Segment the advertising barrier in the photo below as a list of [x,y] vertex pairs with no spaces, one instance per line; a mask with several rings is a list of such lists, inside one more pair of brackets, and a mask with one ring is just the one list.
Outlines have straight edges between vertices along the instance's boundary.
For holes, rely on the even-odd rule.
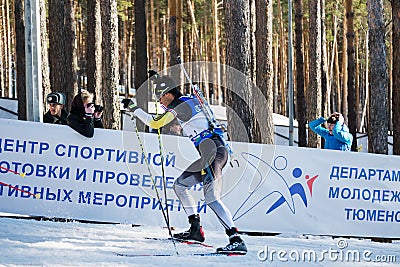
[[[87,138],[65,126],[0,119],[0,211],[18,214],[106,222],[127,223],[143,225],[165,225],[160,207],[168,208],[171,226],[187,227],[187,217],[173,189],[173,182],[188,165],[199,157],[189,138],[161,135],[162,151],[160,147],[157,134],[139,133],[140,142],[135,132],[97,129],[93,138]],[[400,212],[400,157],[394,156],[268,145],[230,142],[237,164],[227,164],[224,170],[222,200],[229,208],[235,222],[241,231],[372,237],[399,238]],[[216,216],[205,204],[201,183],[189,189],[197,201],[197,208],[205,228],[221,228]],[[156,188],[162,204],[157,199]],[[143,145],[145,153],[141,150],[140,141]]]

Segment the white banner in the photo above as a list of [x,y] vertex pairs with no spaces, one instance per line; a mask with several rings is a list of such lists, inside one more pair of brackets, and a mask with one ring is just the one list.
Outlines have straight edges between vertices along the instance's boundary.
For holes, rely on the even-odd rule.
[[[20,214],[96,221],[128,223],[146,225],[166,225],[157,198],[162,198],[162,206],[167,198],[171,226],[187,227],[187,217],[172,188],[173,182],[186,167],[199,156],[188,138],[161,135],[162,156],[161,158],[158,136],[154,134],[140,134],[139,140],[135,132],[96,129],[94,138],[86,138],[67,126],[55,125],[0,119],[0,211]],[[400,158],[396,156],[381,155],[243,143],[231,143],[237,163],[225,167],[223,177],[223,201],[228,206],[239,229],[243,231],[372,237],[399,238],[400,208]],[[198,201],[198,210],[205,228],[222,228],[212,211],[204,204],[201,184],[190,190]],[[142,157],[141,144],[146,153]]]

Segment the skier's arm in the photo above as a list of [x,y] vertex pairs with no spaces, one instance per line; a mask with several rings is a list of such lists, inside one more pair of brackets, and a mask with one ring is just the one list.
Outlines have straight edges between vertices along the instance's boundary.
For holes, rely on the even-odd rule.
[[155,118],[143,110],[139,108],[137,108],[133,113],[133,115],[139,119],[144,123],[150,127],[154,129],[158,129],[164,126],[172,121],[175,117],[173,110],[166,111],[166,112],[160,115]]

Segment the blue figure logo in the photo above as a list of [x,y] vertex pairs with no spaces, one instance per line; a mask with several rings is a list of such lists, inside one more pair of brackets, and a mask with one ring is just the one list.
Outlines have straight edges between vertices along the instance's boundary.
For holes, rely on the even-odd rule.
[[[306,208],[308,204],[306,193],[303,186],[299,181],[289,186],[287,182],[280,172],[287,168],[287,160],[285,157],[281,156],[276,157],[274,161],[274,166],[272,166],[259,157],[249,153],[243,152],[242,157],[254,168],[256,173],[255,176],[259,181],[255,188],[244,201],[233,216],[233,220],[237,220],[246,214],[257,206],[263,201],[273,195],[275,193],[281,196],[267,209],[266,214],[268,214],[275,210],[283,204],[286,204],[292,213],[295,214],[295,208],[293,196],[298,195],[301,199]],[[261,188],[262,183],[268,179],[269,183],[274,185],[273,190],[265,192],[260,196],[260,192],[256,192]],[[309,175],[305,175],[306,182],[311,196],[312,196],[312,192],[313,184],[318,176],[318,174],[311,178]],[[302,176],[303,172],[301,168],[295,167],[291,173],[295,180],[299,180]]]

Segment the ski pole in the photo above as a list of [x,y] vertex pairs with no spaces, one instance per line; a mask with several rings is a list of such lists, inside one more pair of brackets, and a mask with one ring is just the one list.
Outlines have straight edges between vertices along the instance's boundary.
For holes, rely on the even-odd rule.
[[34,194],[30,192],[19,188],[6,183],[0,181],[0,185],[6,186],[10,188],[14,189],[23,193],[25,193],[29,195],[34,196],[36,198],[40,198],[41,196],[41,194],[40,193]]
[[19,175],[24,178],[26,175],[25,173],[19,173],[17,172],[4,167],[0,166],[0,169],[7,170],[5,171],[11,172],[17,175]]
[[[175,241],[174,241],[169,222],[169,219],[168,219],[162,203],[160,197],[158,190],[149,165],[148,160],[146,156],[143,143],[140,137],[138,128],[137,127],[135,123],[135,130],[136,134],[139,144],[140,147],[145,160],[148,171],[155,190],[157,199],[160,204],[164,220],[167,226],[170,237],[175,249],[177,255],[179,255],[179,253],[177,249]],[[134,118],[133,114],[131,114],[131,119],[133,120]],[[164,185],[164,190],[166,190],[165,183]],[[168,209],[167,205],[165,209]]]

